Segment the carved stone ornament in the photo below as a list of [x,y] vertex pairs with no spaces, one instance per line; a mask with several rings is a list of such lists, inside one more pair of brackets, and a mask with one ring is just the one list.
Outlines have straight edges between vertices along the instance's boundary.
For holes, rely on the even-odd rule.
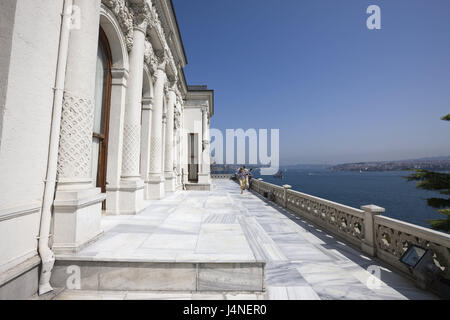
[[132,51],[133,43],[133,17],[127,5],[127,0],[102,0],[102,3],[112,11],[115,15],[118,21],[126,40],[126,44],[128,52]]
[[60,143],[58,159],[58,177],[81,178],[85,178],[90,176],[91,160],[92,131],[94,115],[93,112],[93,104],[91,100],[76,96],[66,91],[65,90],[63,98],[60,139]]
[[131,14],[132,14],[134,26],[133,27],[140,30],[145,33],[146,33],[148,23],[150,19],[150,9],[146,1],[144,0],[126,0],[129,4],[129,9]]
[[157,67],[157,61],[156,56],[153,50],[153,48],[149,40],[147,38],[145,42],[144,60],[146,64],[149,68],[152,73],[153,73],[156,71]]
[[177,110],[179,109],[175,109],[174,118],[174,129],[176,130],[180,128],[181,126],[181,113]]

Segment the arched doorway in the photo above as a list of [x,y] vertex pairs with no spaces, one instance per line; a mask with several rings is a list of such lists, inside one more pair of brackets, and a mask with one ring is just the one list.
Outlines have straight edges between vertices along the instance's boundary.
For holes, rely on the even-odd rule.
[[[111,75],[112,59],[110,47],[105,33],[100,26],[99,41],[97,56],[97,64],[95,84],[95,96],[94,117],[93,136],[92,173],[93,183],[105,193],[106,191],[106,177],[107,167],[108,145],[110,109],[111,95],[111,83],[112,79]],[[105,208],[105,202],[102,207]]]

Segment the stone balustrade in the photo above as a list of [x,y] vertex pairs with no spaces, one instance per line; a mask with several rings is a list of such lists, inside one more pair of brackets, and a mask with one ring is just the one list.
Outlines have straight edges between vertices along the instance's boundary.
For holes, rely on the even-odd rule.
[[359,248],[365,253],[371,256],[376,257],[404,272],[409,273],[408,267],[399,261],[409,245],[416,245],[429,250],[434,254],[435,263],[443,270],[445,278],[450,279],[450,235],[380,215],[385,209],[372,205],[364,206],[359,209],[354,208],[289,189],[290,186],[279,186],[265,182],[260,179],[253,179],[251,188],[256,192],[268,198],[276,203],[301,217],[322,228],[328,232]]
[[408,271],[405,265],[400,263],[399,259],[407,249],[408,245],[414,245],[433,251],[435,261],[444,273],[446,278],[450,279],[450,235],[387,217],[377,216],[374,219],[374,233],[376,248],[376,255],[384,261],[406,272]]

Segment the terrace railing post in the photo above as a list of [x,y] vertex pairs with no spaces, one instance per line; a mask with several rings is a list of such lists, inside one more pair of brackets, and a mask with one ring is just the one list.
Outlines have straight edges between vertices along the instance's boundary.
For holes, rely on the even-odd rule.
[[366,205],[361,207],[361,210],[363,210],[365,215],[364,220],[364,239],[361,244],[361,250],[365,253],[371,256],[376,256],[376,243],[374,225],[374,216],[382,214],[386,210],[384,208],[374,205]]
[[292,188],[292,186],[285,184],[287,185],[283,185],[284,193],[284,200],[283,204],[284,208],[287,208],[288,204],[288,200],[287,195],[288,190]]
[[261,178],[256,179],[258,180],[257,187],[258,185],[257,190],[257,192],[261,194],[260,190],[262,189],[260,188],[261,186],[262,181],[263,183],[263,179]]

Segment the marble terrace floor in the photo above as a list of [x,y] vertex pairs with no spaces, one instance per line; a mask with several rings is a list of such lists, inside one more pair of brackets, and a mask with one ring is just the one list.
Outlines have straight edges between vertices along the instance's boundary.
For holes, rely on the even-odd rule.
[[[437,299],[434,295],[416,288],[411,281],[377,261],[370,258],[309,223],[254,193],[247,191],[242,196],[237,184],[229,180],[213,180],[213,192],[191,191],[177,192],[160,201],[150,201],[146,210],[135,216],[105,216],[102,222],[105,233],[101,239],[79,252],[78,256],[88,259],[116,258],[137,260],[144,259],[155,261],[266,261],[265,285],[267,292],[259,294],[208,293],[102,292],[62,291],[55,299],[200,299],[290,299],[294,300],[309,299]],[[371,265],[381,266],[381,285],[377,288],[365,285],[371,274],[366,270]]]

